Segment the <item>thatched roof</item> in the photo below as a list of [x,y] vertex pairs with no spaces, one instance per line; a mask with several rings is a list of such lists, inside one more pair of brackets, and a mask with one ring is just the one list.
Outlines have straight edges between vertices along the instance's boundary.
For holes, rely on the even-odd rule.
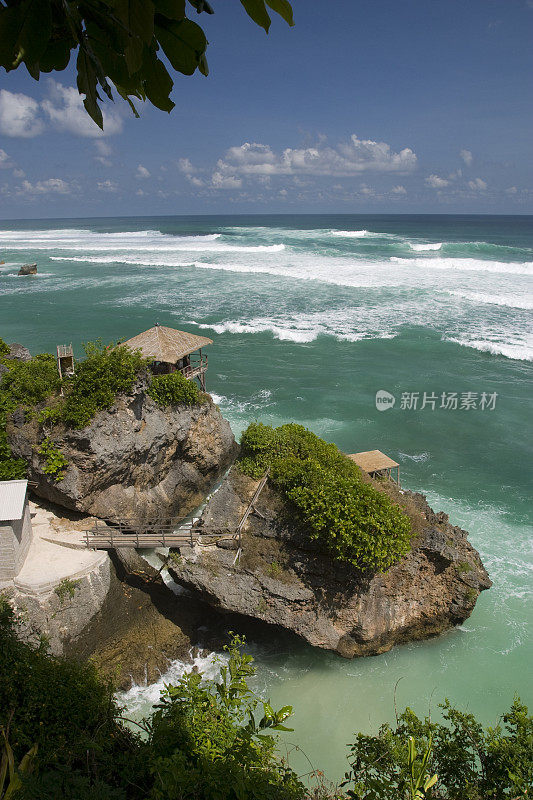
[[399,466],[399,464],[377,449],[372,451],[366,451],[349,455],[348,457],[354,461],[363,471],[369,474],[380,470],[394,468]]
[[173,364],[185,356],[212,343],[211,339],[160,325],[157,325],[123,343],[133,350],[140,350],[144,358]]

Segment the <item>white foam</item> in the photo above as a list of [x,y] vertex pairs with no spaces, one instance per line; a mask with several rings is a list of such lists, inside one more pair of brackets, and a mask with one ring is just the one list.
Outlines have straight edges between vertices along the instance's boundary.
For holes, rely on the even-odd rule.
[[416,463],[422,462],[426,462],[430,457],[430,452],[425,452],[417,454],[409,454],[401,452],[400,451],[399,456],[402,461],[408,460],[412,461]]
[[463,258],[404,258],[392,256],[389,260],[393,263],[419,268],[430,269],[471,271],[493,272],[499,273],[529,275],[533,275],[533,262],[525,262],[519,263]]
[[515,342],[500,342],[488,340],[478,340],[466,337],[462,338],[451,336],[443,336],[443,341],[448,341],[453,342],[462,346],[472,348],[495,355],[502,355],[511,359],[527,361],[533,361],[533,337],[526,337],[524,340]]
[[364,238],[370,235],[377,235],[368,232],[370,231],[364,230],[347,231],[341,230],[331,230],[330,235],[346,238]]
[[494,295],[481,292],[455,291],[450,291],[450,295],[458,297],[477,303],[529,310],[533,309],[533,298],[527,287],[523,293],[505,294]]
[[437,251],[441,249],[444,243],[423,243],[407,242],[410,248],[415,251]]
[[190,663],[179,660],[173,661],[167,672],[161,675],[161,679],[149,685],[147,681],[142,684],[136,684],[132,682],[132,686],[129,690],[120,692],[116,696],[119,704],[126,707],[130,716],[139,718],[148,714],[155,704],[159,702],[161,693],[167,684],[177,684],[180,678],[186,673],[192,671],[194,667],[209,679],[216,678],[220,671],[220,662],[226,657],[212,653],[206,656],[199,656],[191,659]]

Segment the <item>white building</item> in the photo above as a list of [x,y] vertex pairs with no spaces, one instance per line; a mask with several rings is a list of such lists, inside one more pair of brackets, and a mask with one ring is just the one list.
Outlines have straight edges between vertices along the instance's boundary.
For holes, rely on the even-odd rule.
[[32,539],[32,528],[29,505],[26,480],[14,480],[10,481],[0,481],[0,587],[10,582],[17,576],[23,565]]

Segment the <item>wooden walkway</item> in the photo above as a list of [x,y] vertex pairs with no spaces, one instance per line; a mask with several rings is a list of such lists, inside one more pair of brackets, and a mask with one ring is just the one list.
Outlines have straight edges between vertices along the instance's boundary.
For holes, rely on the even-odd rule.
[[186,545],[193,546],[201,534],[201,530],[192,523],[185,523],[178,528],[174,525],[154,525],[152,530],[142,533],[132,533],[133,524],[123,520],[118,526],[112,524],[99,526],[97,523],[92,529],[85,531],[85,542],[87,547],[93,549],[110,549],[121,548],[150,549],[158,547],[178,547]]
[[194,521],[184,523],[177,527],[175,525],[154,523],[147,532],[135,533],[130,532],[135,526],[132,521],[122,520],[118,523],[109,522],[103,525],[99,525],[97,520],[92,529],[85,531],[85,543],[87,548],[94,549],[111,549],[122,548],[151,549],[159,547],[179,548],[181,546],[193,546],[203,538],[210,539],[211,544],[222,538],[232,538],[238,541],[237,552],[234,563],[239,560],[242,550],[242,531],[249,516],[252,512],[259,513],[255,508],[255,504],[267,481],[269,473],[269,468],[260,481],[252,497],[233,534],[223,533],[213,533],[205,531]]

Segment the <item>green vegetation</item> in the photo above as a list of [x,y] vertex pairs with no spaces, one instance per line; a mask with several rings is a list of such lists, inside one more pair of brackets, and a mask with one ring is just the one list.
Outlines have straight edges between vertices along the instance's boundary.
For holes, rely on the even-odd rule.
[[68,461],[50,438],[45,438],[38,450],[39,456],[44,460],[45,464],[43,472],[48,475],[54,476],[55,481],[61,481],[64,477],[65,470],[68,466]]
[[463,573],[467,573],[472,571],[473,569],[472,565],[469,562],[465,561],[461,561],[456,564],[456,568],[458,572]]
[[[473,715],[456,710],[447,701],[440,706],[444,723],[433,722],[428,718],[421,720],[408,708],[400,716],[394,729],[387,724],[382,726],[377,736],[358,734],[356,741],[351,747],[351,770],[347,775],[348,797],[354,800],[396,800],[410,797],[411,767],[405,743],[411,736],[424,754],[429,750],[427,765],[430,774],[439,776],[437,786],[426,796],[451,800],[504,800],[508,798],[527,798],[533,781],[533,718],[528,715],[528,709],[516,699],[509,712],[503,715],[502,723],[493,728],[484,729]],[[423,757],[416,760],[422,766]]]
[[192,405],[201,402],[202,396],[198,387],[193,381],[186,378],[179,372],[169,373],[170,374],[155,375],[151,378],[150,385],[147,392],[157,404],[164,408],[174,406],[181,404]]
[[74,580],[67,578],[63,578],[60,582],[55,588],[54,591],[58,597],[62,606],[67,597],[71,599],[74,597],[76,589],[79,588],[80,580]]
[[83,345],[86,356],[84,360],[77,362],[75,375],[66,381],[65,399],[60,418],[68,425],[80,429],[86,426],[98,411],[107,409],[112,405],[117,394],[130,391],[140,372],[147,366],[139,351],[133,351],[123,345],[103,345],[100,340]]
[[311,538],[320,542],[334,558],[352,564],[361,571],[384,572],[409,551],[411,536],[411,523],[403,511],[384,494],[368,483],[364,482],[358,467],[332,444],[326,442],[300,425],[289,424],[276,428],[259,423],[252,423],[242,435],[240,470],[257,480],[269,466],[271,481],[293,505],[297,521],[308,531]]
[[[124,345],[111,343],[106,346],[100,341],[84,344],[85,358],[77,362],[74,375],[61,381],[58,373],[56,359],[52,354],[39,354],[26,362],[6,358],[10,349],[0,338],[0,361],[8,370],[0,376],[0,480],[23,478],[27,475],[24,459],[14,459],[8,443],[6,428],[9,416],[20,408],[28,419],[35,415],[45,437],[38,450],[38,454],[46,462],[44,472],[61,481],[68,463],[50,437],[53,427],[59,424],[78,429],[84,428],[98,412],[110,408],[118,394],[129,392],[140,374],[148,368],[139,351],[133,351]],[[183,403],[190,405],[203,401],[203,396],[194,382],[177,373],[151,377],[148,393],[162,407],[174,406]]]
[[270,577],[275,578],[279,577],[282,574],[283,570],[282,566],[276,561],[272,561],[269,565],[267,569],[267,573]]
[[447,701],[441,706],[443,722],[421,719],[407,708],[394,726],[382,725],[377,736],[358,734],[349,754],[350,770],[341,789],[331,790],[319,772],[316,787],[307,790],[287,763],[276,756],[273,732],[289,730],[284,726],[293,709],[288,705],[276,712],[248,687],[255,673],[252,657],[243,652],[243,640],[234,636],[216,679],[207,681],[201,673],[186,673],[175,686],[167,685],[153,714],[139,724],[140,736],[126,727],[110,685],[100,679],[92,666],[48,655],[44,644],[35,649],[16,639],[14,612],[0,595],[0,796],[19,800],[245,800],[461,800],[527,800],[533,779],[533,719],[518,698],[496,727],[484,729],[473,715],[456,710]]
[[50,354],[36,355],[31,361],[25,362],[5,358],[9,353],[9,349],[0,338],[0,361],[8,370],[0,377],[0,480],[21,479],[26,477],[26,466],[24,460],[13,458],[8,442],[6,428],[9,415],[19,407],[30,407],[43,401],[49,395],[58,391],[60,383],[55,360]]
[[[191,75],[197,70],[207,77],[208,71],[206,56],[207,40],[201,27],[186,17],[186,0],[129,0],[125,3],[114,0],[101,0],[97,3],[91,2],[48,0],[10,0],[6,5],[0,5],[0,65],[8,72],[24,64],[31,77],[38,81],[41,72],[65,71],[76,51],[77,89],[84,97],[85,109],[98,126],[103,127],[100,91],[113,101],[112,84],[120,98],[127,100],[134,114],[138,116],[131,99],[149,100],[156,108],[170,112],[175,105],[169,96],[174,83],[167,69],[168,65],[183,75]],[[250,18],[268,32],[271,20],[267,11],[267,6],[293,26],[292,10],[288,0],[240,0]],[[198,12],[214,13],[207,0],[189,0],[191,6]]]

